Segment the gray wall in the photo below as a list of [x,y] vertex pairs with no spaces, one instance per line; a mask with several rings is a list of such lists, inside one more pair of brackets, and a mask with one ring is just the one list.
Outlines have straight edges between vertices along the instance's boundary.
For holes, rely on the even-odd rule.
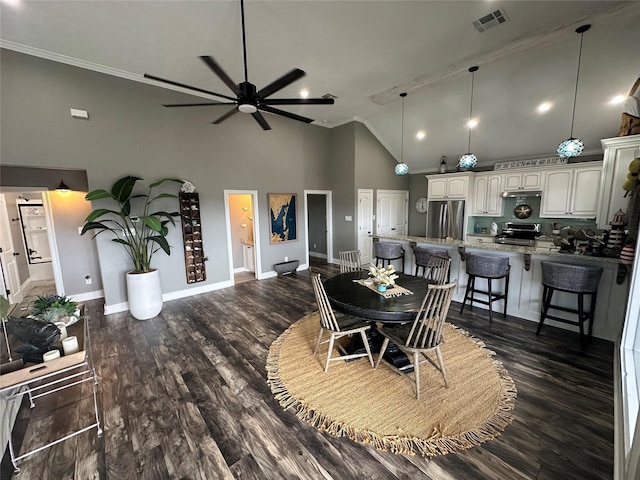
[[426,213],[420,213],[416,211],[415,204],[420,197],[426,197],[427,193],[427,181],[424,174],[411,174],[409,177],[409,189],[410,193],[409,198],[409,204],[408,208],[409,212],[409,225],[408,234],[412,236],[426,236]]
[[397,164],[396,160],[376,138],[365,125],[358,123],[354,123],[355,147],[355,188],[366,188],[392,190],[409,190],[409,181],[408,176],[399,176],[395,174],[394,169]]
[[[164,109],[162,103],[193,102],[193,97],[156,87],[77,68],[2,49],[0,76],[0,127],[2,131],[2,164],[9,165],[87,170],[88,189],[108,188],[120,177],[130,174],[142,177],[145,185],[158,178],[179,177],[192,181],[200,194],[204,248],[209,259],[206,282],[198,283],[197,287],[229,280],[224,190],[257,190],[259,229],[262,272],[271,271],[273,265],[287,257],[304,261],[306,240],[304,229],[304,189],[333,191],[334,251],[327,256],[334,259],[337,251],[354,249],[356,242],[356,188],[408,189],[409,179],[392,174],[396,162],[363,124],[353,122],[331,130],[270,115],[266,115],[273,130],[264,132],[250,116],[237,115],[220,125],[212,126],[211,121],[221,113],[215,109]],[[87,203],[61,221],[63,231],[57,232],[65,257],[62,261],[67,295],[95,290],[97,285],[84,286],[84,275],[91,274],[96,280],[100,271],[107,306],[126,302],[124,273],[131,268],[123,250],[103,234],[94,241],[89,236],[79,237],[76,232],[89,208]],[[298,241],[271,245],[269,239],[267,193],[296,193],[298,197]],[[153,264],[160,269],[164,294],[194,288],[185,281],[181,229],[171,229],[168,239],[173,249],[173,255],[156,254]],[[90,121],[71,119],[69,108],[88,109]],[[317,106],[301,112],[311,116],[327,107]],[[167,201],[165,207],[174,211],[178,207]]]
[[[354,189],[355,181],[355,121],[330,130],[330,153],[328,163],[329,184],[331,185],[333,201],[333,229],[334,233],[332,258],[337,258],[339,251],[353,250],[355,246],[355,228],[356,212],[355,208],[356,194]],[[344,216],[352,216],[353,222],[346,221]]]
[[[270,192],[292,192],[302,199],[304,189],[326,189],[328,184],[327,164],[331,132],[325,128],[268,115],[272,130],[265,133],[250,116],[238,115],[216,127],[210,123],[220,113],[214,109],[163,109],[162,103],[193,101],[192,97],[148,85],[109,76],[9,51],[3,49],[1,59],[1,94],[2,162],[11,165],[57,167],[87,169],[90,189],[110,187],[117,178],[132,173],[149,181],[168,176],[176,176],[192,180],[200,194],[205,254],[209,256],[207,284],[228,280],[226,234],[223,189],[258,190],[262,270],[268,271],[285,257],[304,260],[305,248],[302,208],[298,208],[298,241],[270,245],[266,196]],[[107,306],[126,301],[123,274],[131,268],[120,248],[101,234],[98,243],[100,262]],[[180,230],[175,228],[168,237],[175,253],[169,257],[160,254],[154,258],[154,265],[162,271],[161,279],[165,293],[192,288],[185,283]],[[89,110],[90,121],[72,119],[69,111],[71,107]]]

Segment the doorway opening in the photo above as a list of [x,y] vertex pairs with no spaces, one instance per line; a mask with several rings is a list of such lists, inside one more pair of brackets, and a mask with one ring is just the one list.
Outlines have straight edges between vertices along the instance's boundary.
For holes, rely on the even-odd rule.
[[29,313],[28,306],[38,296],[52,294],[62,294],[63,288],[48,192],[36,189],[3,187],[0,196],[0,217],[2,225],[2,293],[6,292],[12,307],[12,316],[25,316]]
[[307,242],[306,249],[307,264],[318,263],[334,263],[333,252],[332,209],[332,192],[328,190],[305,190],[305,226]]
[[225,206],[227,229],[227,240],[229,256],[230,275],[233,285],[259,279],[261,274],[259,248],[259,232],[257,195],[257,191],[231,190],[225,190]]

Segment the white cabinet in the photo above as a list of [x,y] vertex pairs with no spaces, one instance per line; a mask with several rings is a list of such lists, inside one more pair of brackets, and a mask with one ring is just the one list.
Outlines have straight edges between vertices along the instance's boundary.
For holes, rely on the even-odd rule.
[[621,186],[625,182],[629,164],[633,159],[640,156],[640,134],[631,136],[617,137],[601,140],[604,151],[602,173],[602,179],[600,187],[599,204],[597,219],[597,228],[606,229],[610,228],[609,223],[616,212],[620,210],[627,213],[629,197],[625,197],[625,192]]
[[244,243],[242,244],[243,260],[243,264],[245,269],[251,272],[255,272],[254,246],[249,244]]
[[427,195],[429,200],[456,199],[465,199],[469,193],[469,181],[471,174],[465,173],[460,174],[444,174],[432,176],[426,176],[428,184]]
[[559,168],[546,173],[545,186],[543,193],[540,217],[553,217],[557,218],[568,217],[595,218],[598,210],[598,193],[602,169],[602,162],[590,162],[580,166]]
[[494,216],[492,217],[502,216],[502,197],[500,196],[502,189],[502,175],[496,174],[477,174],[474,181],[473,200],[471,214],[475,216]]
[[502,175],[503,189],[508,191],[519,190],[538,190],[542,188],[542,172],[538,171],[532,172],[506,173]]

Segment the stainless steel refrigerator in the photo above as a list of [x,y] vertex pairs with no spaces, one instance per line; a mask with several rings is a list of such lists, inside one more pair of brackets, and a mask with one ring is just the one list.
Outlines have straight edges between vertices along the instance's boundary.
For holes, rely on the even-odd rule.
[[462,200],[458,201],[430,201],[428,205],[427,218],[427,229],[426,236],[430,238],[443,238],[450,237],[453,239],[463,239],[464,235],[464,210],[465,202]]

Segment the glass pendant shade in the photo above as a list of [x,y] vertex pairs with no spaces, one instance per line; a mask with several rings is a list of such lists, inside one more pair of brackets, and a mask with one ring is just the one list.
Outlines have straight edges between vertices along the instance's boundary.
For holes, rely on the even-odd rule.
[[405,175],[408,173],[409,169],[407,164],[403,162],[402,163],[398,163],[395,167],[395,173],[398,175]]
[[560,157],[565,158],[570,158],[579,156],[583,152],[584,148],[584,143],[580,139],[574,138],[570,138],[565,140],[558,146],[557,151]]
[[480,67],[474,66],[469,68],[469,72],[472,72],[471,91],[470,108],[468,128],[468,146],[467,153],[463,155],[459,158],[458,166],[463,169],[471,169],[477,165],[477,159],[476,155],[470,152],[471,134],[471,130],[472,126],[470,124],[472,120],[473,104],[474,83],[474,79],[475,73]]
[[575,111],[579,79],[581,59],[583,39],[583,34],[590,29],[590,25],[584,25],[577,28],[575,32],[580,34],[580,45],[578,59],[573,105],[570,135],[569,138],[561,142],[557,149],[558,155],[563,158],[570,158],[579,156],[584,151],[584,144],[580,139],[573,137],[573,132],[575,116]]
[[461,168],[465,168],[467,169],[475,167],[477,164],[477,158],[475,154],[471,153],[467,153],[463,155],[462,155],[459,160],[459,165]]
[[404,131],[404,100],[407,94],[408,93],[401,93],[400,96],[402,99],[402,106],[401,129],[401,160],[395,167],[395,174],[400,176],[408,174],[409,168],[407,164],[403,161]]

